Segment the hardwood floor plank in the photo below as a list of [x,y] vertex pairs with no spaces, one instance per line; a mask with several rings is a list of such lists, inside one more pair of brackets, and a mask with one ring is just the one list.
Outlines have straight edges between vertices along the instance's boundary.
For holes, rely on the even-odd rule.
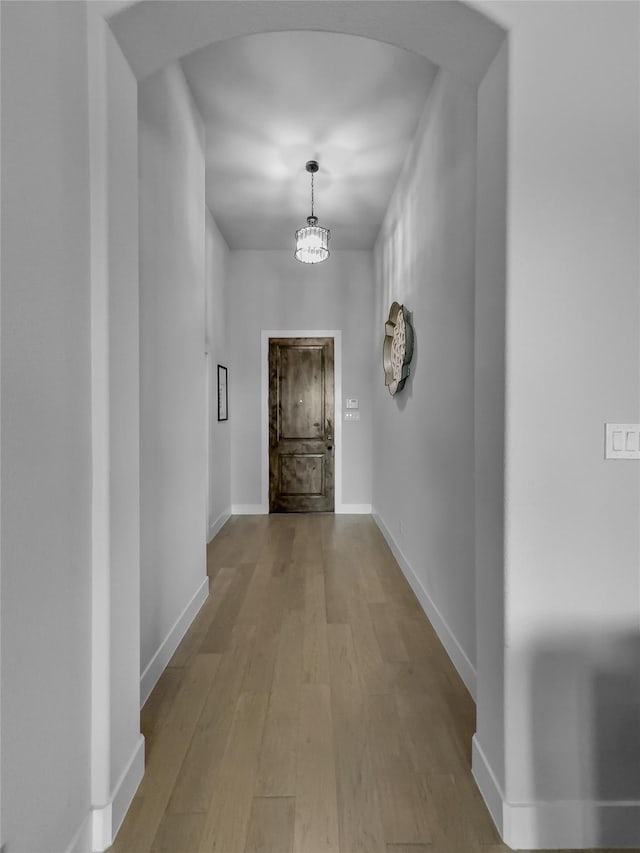
[[295,798],[254,798],[252,808],[247,842],[244,853],[293,853],[294,824],[295,814]]
[[403,609],[407,614],[419,617],[424,615],[423,611],[402,571],[395,560],[386,542],[376,527],[368,539],[368,553],[371,563],[379,578],[387,602]]
[[235,576],[235,569],[221,568],[210,584],[209,596],[193,623],[176,650],[170,661],[169,666],[179,667],[188,666],[192,661],[196,654],[200,652],[204,640],[217,613],[224,601],[229,588]]
[[258,776],[255,794],[262,797],[291,797],[295,795],[298,716],[302,678],[302,651],[304,632],[303,614],[298,611],[291,611],[285,615],[280,635],[271,692],[260,753]]
[[315,518],[310,515],[308,516],[299,516],[295,528],[294,535],[290,557],[297,562],[307,563],[315,561],[321,553],[322,549],[322,543],[321,532]]
[[306,574],[305,599],[305,620],[303,650],[303,682],[311,684],[323,684],[328,685],[329,679],[326,610],[324,583],[324,574],[307,565]]
[[[294,546],[294,538],[297,538],[298,526],[290,522],[281,528],[272,548],[272,559],[279,562],[288,563],[291,559]],[[302,555],[296,554],[298,559]]]
[[413,774],[390,769],[380,775],[377,780],[378,800],[381,804],[381,817],[383,824],[385,840],[396,843],[423,844],[431,840],[431,829],[429,825],[427,807],[423,791],[419,787],[418,782]]
[[366,547],[363,542],[361,547],[357,549],[353,552],[353,558],[359,586],[363,600],[370,604],[387,604],[387,597],[379,576],[372,561],[369,558]]
[[272,685],[273,692],[299,691],[302,681],[304,622],[304,614],[299,611],[288,611],[284,616],[280,635]]
[[301,690],[297,753],[296,796],[294,842],[295,853],[339,853],[339,840],[335,770],[332,735],[332,725],[329,686],[322,684],[303,684]]
[[470,823],[460,818],[464,811],[459,789],[452,773],[422,775],[418,778],[423,791],[426,804],[432,842],[433,846],[450,847],[456,847],[470,851],[477,847],[478,840]]
[[236,561],[232,565],[247,564],[256,564],[263,558],[263,554],[269,551],[278,535],[277,530],[271,517],[260,515],[253,515],[236,519],[239,523],[237,529],[240,534],[235,536],[235,552],[234,557]]
[[389,693],[390,686],[385,665],[373,627],[369,610],[367,603],[358,597],[350,597],[348,603],[349,622],[351,626],[355,651],[363,689],[366,694]]
[[501,839],[471,772],[456,774],[456,782],[459,790],[464,813],[464,818],[473,829],[474,835],[481,845],[487,846],[500,845]]
[[187,670],[186,668],[168,667],[154,688],[142,709],[140,713],[140,721],[141,731],[145,738],[145,765],[148,765],[149,760],[156,743],[158,734],[161,730],[167,716],[170,712]]
[[238,700],[227,747],[218,769],[198,849],[199,853],[230,853],[244,850],[247,840],[249,820],[257,773],[257,755],[262,735],[268,700],[267,694],[243,693]]
[[369,603],[369,610],[374,630],[383,661],[409,661],[409,656],[400,631],[394,610],[386,602],[381,604],[377,603]]
[[204,825],[205,815],[200,813],[193,814],[165,814],[156,834],[150,853],[192,853],[197,850]]
[[271,571],[271,596],[281,603],[282,613],[292,610],[303,611],[305,606],[305,591],[306,575],[303,563],[293,560],[286,562],[274,562]]
[[238,613],[241,607],[255,569],[255,564],[241,564],[235,570],[235,575],[222,600],[220,607],[207,632],[201,644],[201,652],[222,653],[227,650]]
[[[158,736],[158,755],[152,756],[149,767],[166,768],[168,757],[177,756],[183,746],[188,744],[219,669],[222,656],[209,654],[198,654],[186,672],[179,690]],[[145,779],[139,792],[143,795],[147,793]],[[149,786],[153,791],[153,785],[149,781]]]
[[330,682],[332,690],[332,698],[336,698],[345,705],[354,705],[362,701],[362,688],[353,641],[351,626],[347,624],[333,624],[328,627],[328,635],[330,658]]
[[[430,693],[436,690],[454,690],[449,672],[453,667],[441,643],[434,630],[424,615],[418,618],[404,615],[404,611],[398,607],[396,614],[398,628],[409,657],[409,662],[391,662],[389,668],[393,675],[395,685],[401,689],[420,689]],[[463,686],[463,692],[466,700],[470,699],[467,690]]]
[[262,621],[267,605],[267,590],[269,586],[271,559],[263,559],[257,563],[252,576],[247,586],[244,597],[233,624],[249,624],[256,625]]
[[207,572],[210,578],[213,579],[219,570],[224,567],[233,567],[237,558],[237,529],[238,517],[231,516],[218,533],[207,545]]
[[319,518],[318,529],[319,527],[320,535],[321,547],[323,551],[337,549],[338,533],[338,524],[336,524],[336,515],[332,518],[325,516],[323,518]]
[[114,847],[115,851],[134,851],[138,853],[147,853],[150,849],[166,808],[176,778],[187,751],[196,724],[211,688],[221,656],[206,654],[197,656],[186,674],[173,706],[158,736],[157,744],[152,753],[138,792],[141,802],[140,806],[131,816],[131,821],[127,815]]
[[463,760],[466,767],[470,768],[472,761],[472,739],[476,729],[476,721],[475,704],[465,688],[462,694],[458,691],[454,692],[446,689],[441,690],[438,695],[449,721],[448,732],[452,743]]
[[326,616],[328,624],[346,624],[348,620],[348,599],[351,587],[350,567],[348,559],[333,549],[324,552],[324,572]]
[[393,695],[382,694],[365,697],[367,733],[385,838],[387,843],[406,844],[428,844],[431,840],[425,791],[413,769],[405,748],[402,730]]
[[226,749],[245,671],[254,645],[255,628],[251,626],[237,626],[233,634],[230,648],[221,658],[220,665],[192,738],[183,764],[177,777],[168,808],[170,813],[199,812],[207,811],[216,779],[216,775]]
[[350,625],[329,625],[328,630],[329,646],[333,729],[338,802],[340,850],[350,853],[385,853],[385,842],[366,733],[362,723],[364,716],[364,706],[362,692],[351,632]]
[[446,712],[446,707],[437,693],[433,694],[395,690],[397,707],[407,751],[411,758],[414,772],[424,774],[444,774],[448,772],[467,772],[466,759],[458,751],[449,733],[449,719]]
[[428,652],[426,649],[423,661],[398,661],[386,662],[385,667],[388,681],[392,690],[431,695],[441,691],[450,689],[450,682],[444,675],[431,665],[428,656]]
[[274,611],[270,617],[264,617],[261,623],[256,627],[252,653],[248,660],[241,692],[270,692],[272,683],[282,619],[278,606],[274,605]]
[[451,667],[451,663],[435,631],[423,613],[416,614],[401,607],[395,609],[400,615],[398,619],[398,625],[402,638],[411,660],[421,659],[427,650],[433,667],[438,667],[447,671]]

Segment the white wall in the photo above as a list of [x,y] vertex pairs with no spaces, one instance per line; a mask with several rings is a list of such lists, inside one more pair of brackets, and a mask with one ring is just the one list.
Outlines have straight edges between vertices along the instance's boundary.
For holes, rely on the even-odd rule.
[[141,667],[143,674],[142,699],[152,686],[207,593],[205,562],[207,475],[205,388],[205,225],[203,127],[179,66],[173,63],[139,84],[140,220],[141,559]]
[[107,31],[109,72],[108,126],[109,142],[109,265],[110,286],[109,299],[110,361],[109,384],[110,405],[111,575],[111,699],[112,751],[111,786],[113,790],[136,749],[140,749],[139,719],[140,555],[140,396],[139,353],[139,282],[137,184],[138,172],[136,127],[133,120],[137,109],[137,84],[111,33]]
[[93,5],[88,6],[88,40],[91,194],[91,341],[93,495],[92,508],[92,775],[93,834],[96,850],[109,846],[141,778],[144,767],[144,744],[139,725],[140,689],[140,625],[139,352],[137,83],[107,24]]
[[504,683],[504,461],[505,361],[507,137],[508,43],[506,39],[478,91],[475,320],[475,423],[475,519],[477,677],[475,749],[484,753],[500,786],[504,787],[505,773]]
[[86,11],[84,4],[40,4],[4,3],[2,11],[2,479],[2,841],[12,853],[66,851],[90,808],[91,622],[91,412],[90,373],[89,132],[87,78]]
[[603,460],[604,422],[640,420],[639,208],[640,182],[640,142],[639,7],[637,3],[496,3],[477,4],[509,29],[509,88],[505,547],[506,773],[502,819],[507,842],[516,847],[640,846],[640,745],[637,722],[640,716],[640,465],[636,462]]
[[415,347],[410,378],[401,393],[393,399],[385,388],[381,366],[374,375],[374,510],[381,527],[393,545],[422,602],[471,692],[475,691],[474,473],[473,427],[474,417],[474,297],[476,101],[474,88],[441,70],[427,101],[419,129],[390,204],[376,246],[375,327],[379,335],[370,357],[379,365],[384,323],[393,300],[405,304],[414,317]]
[[230,421],[217,421],[217,364],[228,366],[226,303],[226,282],[228,255],[228,247],[208,209],[205,217],[206,237],[206,323],[207,374],[206,378],[208,399],[207,424],[208,434],[208,485],[207,540],[211,539],[231,513],[230,472]]
[[364,251],[336,251],[321,265],[303,265],[293,259],[293,251],[231,251],[229,258],[228,288],[230,359],[229,384],[230,388],[229,415],[231,426],[231,505],[258,507],[262,502],[261,463],[261,330],[342,330],[342,397],[358,397],[362,420],[343,424],[342,457],[343,504],[358,507],[371,504],[371,353],[373,345],[373,274],[371,253]]

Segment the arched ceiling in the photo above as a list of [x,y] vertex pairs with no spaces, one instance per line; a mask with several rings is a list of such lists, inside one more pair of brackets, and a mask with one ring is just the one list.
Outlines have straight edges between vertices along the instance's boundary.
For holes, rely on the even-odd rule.
[[205,124],[206,152],[206,201],[228,245],[234,249],[291,249],[295,230],[303,226],[310,211],[310,178],[305,169],[306,160],[317,159],[321,168],[315,179],[315,212],[322,224],[332,230],[331,248],[371,249],[438,69],[422,56],[373,40],[332,33],[297,31],[262,34],[229,40],[204,48],[182,60],[183,70]]
[[304,225],[310,210],[310,181],[304,167],[309,158],[321,162],[316,180],[316,212],[322,225],[332,230],[331,248],[371,249],[439,65],[477,86],[505,33],[477,12],[457,0],[414,2],[399,0],[256,0],[250,3],[182,0],[168,0],[105,8],[111,27],[139,80],[171,61],[179,59],[206,128],[206,200],[230,248],[292,249],[294,230]]
[[103,0],[96,6],[101,7],[138,81],[168,64],[210,44],[239,36],[268,32],[300,30],[314,30],[362,36],[391,44],[415,52],[477,86],[483,77],[504,38],[505,31],[469,4],[451,0],[250,0],[144,0],[130,4]]

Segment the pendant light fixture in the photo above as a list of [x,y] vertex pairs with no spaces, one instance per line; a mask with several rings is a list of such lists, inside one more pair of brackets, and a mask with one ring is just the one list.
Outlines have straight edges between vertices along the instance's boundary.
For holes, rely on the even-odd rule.
[[300,262],[311,264],[318,263],[325,260],[329,257],[328,242],[331,231],[318,225],[318,220],[314,213],[314,175],[319,169],[318,161],[311,160],[306,163],[306,169],[311,175],[311,214],[307,219],[307,226],[296,231],[296,248],[294,256]]

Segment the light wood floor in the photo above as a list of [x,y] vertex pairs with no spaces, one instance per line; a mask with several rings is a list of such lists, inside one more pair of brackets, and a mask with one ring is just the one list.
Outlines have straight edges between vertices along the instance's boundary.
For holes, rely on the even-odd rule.
[[370,516],[274,515],[233,517],[207,549],[211,594],[143,709],[141,723],[146,742],[147,771],[111,853],[409,853],[506,853],[470,774],[470,746],[475,724],[473,703]]

